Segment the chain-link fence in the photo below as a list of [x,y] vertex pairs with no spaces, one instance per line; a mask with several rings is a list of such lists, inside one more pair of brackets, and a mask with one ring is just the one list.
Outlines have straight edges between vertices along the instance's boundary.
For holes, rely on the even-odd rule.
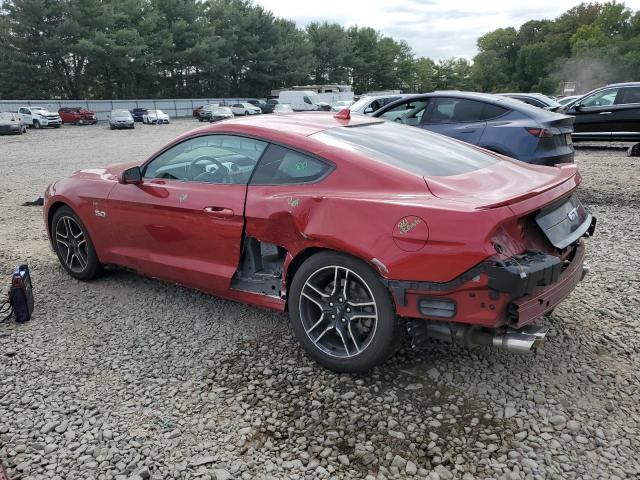
[[63,107],[82,107],[95,112],[99,121],[106,121],[110,112],[115,109],[122,109],[131,110],[135,108],[141,108],[161,110],[173,118],[191,116],[193,109],[209,103],[235,103],[250,100],[249,98],[201,98],[197,99],[163,99],[113,100],[0,100],[0,111],[6,111],[17,112],[20,107],[27,107],[36,106],[48,109],[49,111],[56,112]]

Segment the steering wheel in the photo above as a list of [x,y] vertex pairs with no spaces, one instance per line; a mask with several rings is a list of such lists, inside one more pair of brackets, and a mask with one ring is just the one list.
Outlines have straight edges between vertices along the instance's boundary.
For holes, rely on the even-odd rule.
[[[188,177],[192,178],[195,181],[200,181],[212,183],[226,183],[230,178],[229,170],[223,164],[213,157],[205,155],[197,158],[192,161],[187,168],[188,172]],[[202,172],[195,174],[195,166],[204,162],[208,164],[212,164],[216,166],[217,170],[213,172],[207,171],[205,167]]]

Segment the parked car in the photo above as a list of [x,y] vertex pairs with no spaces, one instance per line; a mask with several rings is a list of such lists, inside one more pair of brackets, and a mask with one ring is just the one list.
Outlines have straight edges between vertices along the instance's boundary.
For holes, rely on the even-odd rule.
[[18,112],[23,122],[27,125],[37,129],[47,127],[60,128],[62,123],[60,116],[57,113],[51,112],[45,108],[41,107],[21,107]]
[[558,114],[535,107],[514,99],[488,94],[453,91],[446,91],[411,96],[387,105],[374,113],[373,117],[379,117],[396,122],[418,127],[455,138],[528,163],[550,165],[573,161],[574,153],[571,134],[572,133],[573,117]]
[[329,111],[331,107],[328,103],[322,101],[316,92],[309,90],[286,90],[279,93],[279,103],[287,103],[291,105],[294,111]]
[[58,114],[60,115],[62,123],[71,123],[76,125],[93,124],[97,124],[97,117],[95,112],[89,110],[82,107],[63,107],[58,110]]
[[243,116],[250,115],[254,115],[261,114],[262,110],[258,107],[247,102],[240,102],[238,103],[234,103],[226,104],[226,106],[230,107],[234,115]]
[[199,118],[200,111],[201,111],[204,106],[204,104],[193,109],[192,110],[192,117],[197,118]]
[[109,116],[109,122],[111,130],[124,128],[133,129],[135,128],[135,122],[133,117],[130,111],[123,109],[115,109],[117,110],[112,110]]
[[27,128],[25,124],[17,113],[11,112],[0,112],[0,134],[13,134],[20,135],[27,132]]
[[367,96],[361,98],[349,107],[353,114],[370,115],[384,106],[388,104],[409,96],[410,95],[396,94],[391,95]]
[[294,111],[291,105],[282,103],[283,104],[278,104],[274,105],[273,112],[271,113],[279,113],[277,114],[286,113],[293,113]]
[[339,371],[365,371],[394,354],[408,329],[415,344],[428,336],[470,345],[490,345],[525,352],[545,336],[545,329],[533,323],[565,299],[584,275],[585,246],[583,236],[594,234],[595,220],[575,194],[581,178],[575,165],[552,167],[529,165],[426,131],[367,117],[311,113],[254,117],[208,125],[180,136],[143,162],[82,170],[49,186],[45,191],[44,218],[51,243],[64,269],[74,278],[88,281],[103,272],[103,265],[117,265],[227,298],[289,313],[293,331],[309,354],[324,366]]
[[169,115],[165,113],[161,110],[148,110],[146,114],[143,115],[143,123],[150,124],[166,124],[170,123],[170,119]]
[[502,93],[498,95],[516,99],[533,106],[545,109],[552,111],[556,111],[561,105],[553,99],[543,94],[537,93]]
[[143,122],[143,118],[148,112],[149,111],[145,108],[134,108],[134,109],[130,111],[135,122]]
[[573,95],[569,96],[566,96],[561,98],[557,100],[560,105],[563,106],[567,105],[577,99],[581,97],[583,95]]
[[217,103],[211,103],[213,104],[209,104],[202,106],[198,114],[198,120],[201,122],[205,121],[209,121],[212,112],[214,108],[215,108],[221,105]]
[[273,113],[275,106],[279,104],[279,100],[276,98],[267,99],[267,100],[265,104],[262,108],[262,112],[266,114],[269,113]]
[[353,103],[352,101],[344,100],[340,101],[337,101],[333,103],[331,107],[331,111],[336,112],[338,112],[346,108],[349,108]]
[[266,113],[263,111],[263,107],[266,105],[265,101],[261,100],[254,99],[252,100],[248,100],[247,102],[257,107],[261,110],[262,113]]
[[631,82],[610,85],[596,89],[566,105],[561,108],[561,112],[575,117],[573,138],[578,139],[613,140],[624,141],[640,141],[640,82]]
[[234,115],[230,107],[218,106],[212,109],[209,118],[209,122],[215,122],[227,119],[234,118]]

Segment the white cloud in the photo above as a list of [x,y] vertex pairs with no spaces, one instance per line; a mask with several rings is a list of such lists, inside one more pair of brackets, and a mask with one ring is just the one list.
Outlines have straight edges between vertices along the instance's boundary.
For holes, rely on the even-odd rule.
[[[297,0],[257,0],[255,1],[278,16],[295,21],[301,27],[312,21],[327,21],[349,26],[355,25],[372,27],[393,38],[407,41],[417,55],[439,59],[453,56],[471,58],[476,54],[476,41],[479,36],[498,28],[511,26],[518,27],[527,21],[536,19],[552,19],[581,2],[561,0],[538,0],[529,4],[504,0],[485,2],[466,0],[459,1],[429,0]],[[640,9],[640,0],[625,1],[628,7],[635,10]]]

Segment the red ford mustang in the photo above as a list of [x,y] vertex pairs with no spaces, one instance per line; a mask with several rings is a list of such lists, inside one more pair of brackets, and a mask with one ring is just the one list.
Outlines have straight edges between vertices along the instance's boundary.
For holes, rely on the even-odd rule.
[[63,267],[76,279],[89,280],[100,274],[105,266],[124,266],[138,272],[239,301],[288,312],[294,332],[309,354],[326,367],[340,371],[364,371],[392,355],[408,331],[416,347],[429,337],[467,345],[490,345],[515,350],[528,350],[546,332],[532,323],[560,303],[584,276],[584,239],[594,232],[595,220],[574,194],[581,179],[574,165],[547,167],[527,165],[430,132],[366,117],[352,118],[342,114],[317,113],[245,118],[215,124],[185,133],[143,162],[80,171],[47,187],[44,217],[52,245]]

